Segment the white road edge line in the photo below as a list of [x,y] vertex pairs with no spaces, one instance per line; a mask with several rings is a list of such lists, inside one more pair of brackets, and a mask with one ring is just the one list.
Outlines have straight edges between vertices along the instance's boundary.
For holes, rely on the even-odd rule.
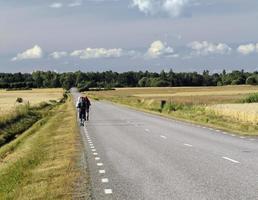
[[239,164],[240,162],[230,158],[226,157],[221,157],[224,159],[232,162],[235,163]]
[[193,147],[193,145],[185,143],[184,146]]
[[105,194],[112,194],[113,193],[112,189],[106,189],[104,190]]
[[103,166],[103,163],[97,163],[97,166]]
[[162,135],[160,135],[161,138],[166,139],[167,139],[167,137]]
[[108,183],[109,182],[108,178],[102,178],[101,181],[103,183]]
[[100,175],[101,174],[105,174],[106,173],[105,170],[99,170]]

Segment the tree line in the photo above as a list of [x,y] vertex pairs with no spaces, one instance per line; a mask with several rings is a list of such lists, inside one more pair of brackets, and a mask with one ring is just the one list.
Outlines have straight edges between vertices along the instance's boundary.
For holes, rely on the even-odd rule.
[[224,70],[220,73],[211,73],[207,70],[203,71],[203,73],[191,72],[181,72],[177,73],[172,70],[167,72],[163,71],[159,72],[161,73],[145,71],[134,72],[132,71],[120,73],[111,71],[99,72],[81,72],[81,71],[65,73],[58,73],[51,71],[36,71],[32,73],[0,73],[0,88],[4,89],[47,88],[57,88],[61,87],[69,90],[72,87],[78,87],[86,90],[89,88],[103,88],[126,87],[158,87],[193,86],[212,86],[235,85],[240,85],[244,84],[253,85],[258,85],[258,72],[246,72],[243,70],[240,71],[236,70],[231,72],[227,72]]

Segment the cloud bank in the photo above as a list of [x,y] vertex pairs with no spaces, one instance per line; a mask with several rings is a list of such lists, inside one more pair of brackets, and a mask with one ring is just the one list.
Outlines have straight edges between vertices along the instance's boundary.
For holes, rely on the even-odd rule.
[[88,59],[105,58],[114,58],[121,57],[123,54],[123,50],[120,48],[109,49],[101,48],[88,48],[81,50],[77,50],[73,51],[70,55],[74,57],[79,57],[81,59]]
[[57,9],[63,7],[63,4],[59,2],[54,2],[56,3],[51,3],[53,4],[49,5],[50,8],[54,8]]
[[31,48],[24,51],[25,52],[19,53],[15,56],[17,57],[12,58],[12,61],[22,60],[31,59],[37,59],[42,58],[43,54],[43,51],[40,46],[36,45],[35,46]]
[[157,14],[165,14],[171,17],[177,17],[181,16],[185,9],[188,5],[190,1],[191,0],[132,0],[132,5],[133,7],[137,7],[139,10],[140,11],[146,14],[154,15]]
[[55,59],[59,59],[63,57],[65,57],[69,54],[68,53],[64,51],[56,52],[58,51],[51,53],[50,56],[51,57]]
[[187,45],[192,49],[192,53],[193,55],[206,56],[214,54],[218,54],[223,55],[230,54],[232,50],[233,49],[226,44],[224,43],[217,43],[219,44],[211,43],[206,41],[198,42],[200,41],[195,41]]
[[150,45],[150,47],[147,52],[146,55],[147,58],[158,58],[162,56],[165,57],[177,57],[177,54],[174,54],[174,50],[173,48],[168,46],[161,41],[159,40],[155,41]]
[[256,52],[258,53],[258,43],[254,44],[250,43],[252,44],[240,45],[237,49],[237,51],[242,54],[244,55],[248,55]]

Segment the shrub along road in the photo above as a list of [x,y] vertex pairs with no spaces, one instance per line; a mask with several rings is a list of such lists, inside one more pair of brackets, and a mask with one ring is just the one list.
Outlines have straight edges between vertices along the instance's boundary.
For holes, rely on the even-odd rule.
[[[242,137],[208,128],[168,119],[103,102],[93,102],[91,113],[91,118],[86,127],[81,127],[81,133],[83,134],[93,189],[93,195],[97,200],[106,199],[114,199],[123,200],[142,199],[155,200],[160,199],[164,200],[177,199],[230,199],[234,200],[241,199],[258,199],[258,177],[257,173],[258,169],[258,142],[257,138]],[[72,92],[75,98],[79,95],[74,89]]]

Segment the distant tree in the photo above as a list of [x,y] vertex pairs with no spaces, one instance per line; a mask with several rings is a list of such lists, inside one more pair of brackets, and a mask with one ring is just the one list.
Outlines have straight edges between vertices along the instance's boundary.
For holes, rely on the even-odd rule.
[[249,76],[246,80],[246,84],[251,85],[257,85],[258,83],[258,76],[256,75],[251,75],[253,76]]
[[138,84],[140,87],[144,87],[148,86],[148,78],[146,77],[141,78],[138,82]]

